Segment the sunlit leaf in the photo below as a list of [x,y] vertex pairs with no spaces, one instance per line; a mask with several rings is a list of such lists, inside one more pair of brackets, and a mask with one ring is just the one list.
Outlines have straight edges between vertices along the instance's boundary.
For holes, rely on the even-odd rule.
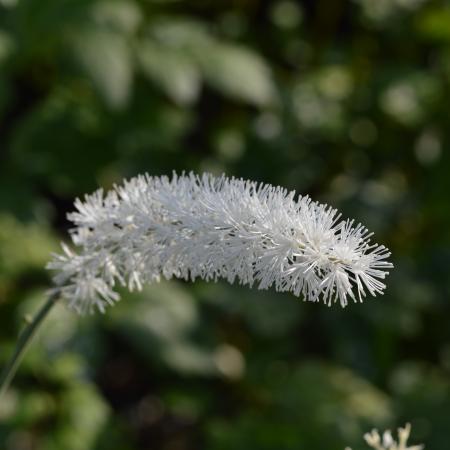
[[132,60],[127,42],[123,35],[113,31],[93,28],[90,27],[80,31],[72,36],[71,42],[75,57],[100,94],[111,108],[116,109],[120,109],[125,106],[130,96],[131,92],[133,70],[132,65]]
[[209,83],[225,94],[253,103],[260,106],[271,104],[275,101],[275,92],[271,77],[271,73],[269,68],[261,57],[249,49],[242,46],[228,44],[216,42],[203,49],[199,49],[197,56],[203,74]]
[[203,26],[199,22],[184,20],[161,22],[152,28],[152,32],[156,39],[164,45],[182,51],[198,65],[201,72],[206,81],[224,94],[261,106],[273,103],[276,97],[274,85],[270,68],[261,56],[248,47],[223,41],[215,37]]
[[0,64],[11,54],[14,48],[14,42],[11,36],[1,30],[0,31]]
[[446,6],[446,7],[430,9],[418,18],[418,30],[426,37],[433,40],[448,42],[450,41],[450,7]]
[[94,3],[91,10],[91,16],[93,20],[98,26],[107,28],[114,31],[126,34],[131,34],[136,31],[143,18],[142,13],[137,3],[131,0],[103,0]]
[[182,105],[191,103],[197,99],[199,93],[201,80],[199,71],[195,63],[185,53],[180,50],[164,47],[150,40],[147,40],[142,42],[138,49],[138,57],[144,73],[154,82],[158,84],[167,94],[174,101]]

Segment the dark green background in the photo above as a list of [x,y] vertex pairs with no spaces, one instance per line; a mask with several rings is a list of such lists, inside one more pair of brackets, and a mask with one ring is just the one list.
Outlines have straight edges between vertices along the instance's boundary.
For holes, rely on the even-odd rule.
[[450,5],[444,1],[420,0],[199,1],[0,0],[0,365],[10,356],[24,315],[34,312],[51,284],[45,265],[60,240],[68,240],[66,215],[76,197],[140,173],[170,174],[173,170],[222,173],[285,186],[331,204],[375,232],[376,240],[392,249],[394,265],[385,296],[343,309],[304,302],[292,296],[218,284],[173,282],[150,286],[137,296],[124,293],[122,302],[103,316],[80,318],[59,305],[45,324],[0,407],[0,448],[7,450],[341,450],[347,445],[363,450],[362,434],[373,427],[394,427],[412,421],[413,443],[425,442],[428,450],[450,448],[449,232],[450,222],[449,108],[450,100]]

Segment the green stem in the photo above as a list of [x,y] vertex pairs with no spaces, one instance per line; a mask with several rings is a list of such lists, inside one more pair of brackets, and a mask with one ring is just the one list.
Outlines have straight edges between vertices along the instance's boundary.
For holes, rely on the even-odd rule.
[[20,335],[16,347],[15,351],[9,362],[4,369],[0,378],[0,400],[8,388],[28,347],[42,322],[58,299],[58,295],[53,293],[43,305],[32,321],[28,323],[26,327]]

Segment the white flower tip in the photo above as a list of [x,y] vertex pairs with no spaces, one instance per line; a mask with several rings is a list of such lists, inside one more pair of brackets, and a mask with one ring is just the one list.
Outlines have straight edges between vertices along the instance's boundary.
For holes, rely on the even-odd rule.
[[392,435],[390,430],[387,430],[383,433],[382,438],[376,429],[372,430],[370,433],[366,433],[364,436],[366,443],[375,450],[421,450],[425,447],[422,445],[418,445],[408,446],[407,442],[409,438],[411,429],[411,425],[407,423],[404,428],[398,428],[398,442],[394,439]]

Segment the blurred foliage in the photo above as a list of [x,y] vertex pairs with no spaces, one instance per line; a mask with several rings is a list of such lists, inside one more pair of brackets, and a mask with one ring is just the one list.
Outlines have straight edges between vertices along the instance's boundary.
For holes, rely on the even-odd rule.
[[133,296],[124,292],[122,302],[104,316],[78,318],[61,305],[56,307],[33,346],[0,409],[0,448],[7,450],[130,450],[259,449],[263,450],[364,448],[361,435],[373,427],[394,427],[412,421],[414,442],[425,442],[428,450],[445,449],[450,438],[450,337],[449,318],[450,214],[449,206],[450,8],[444,0],[265,1],[99,0],[0,0],[0,365],[10,356],[24,316],[33,312],[43,300],[51,280],[43,267],[60,239],[66,239],[69,225],[65,218],[75,197],[145,171],[156,175],[185,170],[211,171],[279,184],[332,204],[375,231],[378,240],[391,247],[395,266],[385,297],[341,310],[302,302],[290,296],[219,284],[170,282],[152,286]]

